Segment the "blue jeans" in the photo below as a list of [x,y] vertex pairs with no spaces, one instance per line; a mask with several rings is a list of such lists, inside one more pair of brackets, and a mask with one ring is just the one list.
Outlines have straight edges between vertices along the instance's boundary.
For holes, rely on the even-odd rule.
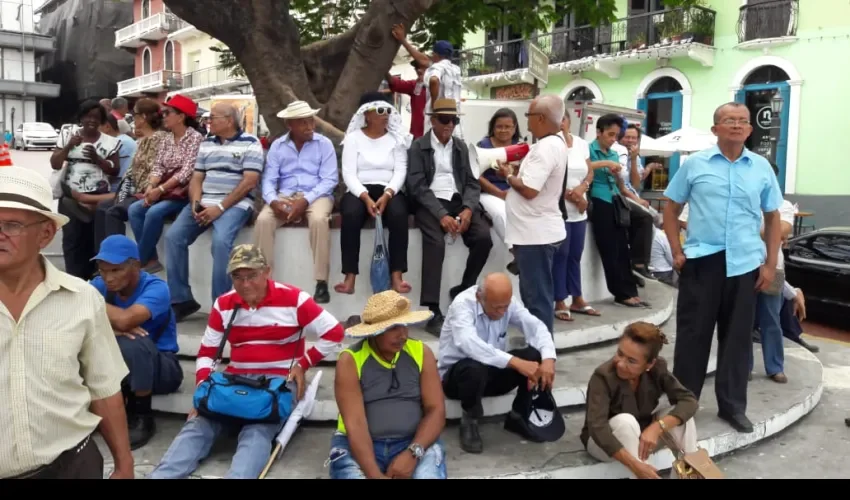
[[[784,299],[781,294],[773,296],[759,293],[757,298],[756,317],[760,332],[764,363],[767,375],[772,376],[784,372],[784,358],[783,335],[780,319],[780,313]],[[754,358],[751,350],[750,355],[750,373],[754,366]]]
[[520,296],[525,307],[546,325],[550,333],[553,332],[554,316],[554,291],[553,268],[554,255],[563,242],[559,241],[551,244],[535,245],[514,245],[513,250],[520,277]]
[[132,204],[128,210],[128,218],[139,248],[140,260],[143,265],[148,263],[152,259],[156,258],[156,247],[163,230],[165,219],[178,213],[188,204],[188,200],[177,201],[173,200],[162,200],[146,208],[142,199]]
[[[365,475],[352,455],[347,436],[336,431],[332,437],[328,461],[331,479],[366,479]],[[446,457],[443,442],[439,440],[426,450],[424,455],[414,470],[412,479],[447,479]],[[373,441],[375,457],[380,470],[385,473],[396,456],[406,451],[412,439],[377,440]]]
[[[184,479],[196,470],[201,460],[207,457],[217,437],[229,427],[201,416],[197,416],[188,421],[177,435],[158,465],[148,477],[150,479]],[[283,424],[255,424],[242,427],[239,433],[237,449],[225,478],[230,479],[257,479],[271,456],[272,444]]]
[[[194,300],[189,283],[189,268],[188,247],[210,227],[201,227],[194,219],[190,206],[186,205],[165,235],[167,281],[171,293],[172,303],[182,303]],[[250,218],[251,210],[231,207],[212,223],[213,232],[211,250],[213,260],[212,289],[212,302],[232,289],[232,281],[226,270],[231,250],[239,231]]]
[[568,297],[582,297],[581,280],[581,262],[586,236],[587,220],[575,222],[565,222],[567,237],[561,244],[554,256],[552,270],[554,285],[554,301],[564,301]]

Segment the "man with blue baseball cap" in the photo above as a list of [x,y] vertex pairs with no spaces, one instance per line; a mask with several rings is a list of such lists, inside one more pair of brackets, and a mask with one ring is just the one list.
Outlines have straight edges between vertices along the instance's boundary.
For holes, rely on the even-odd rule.
[[99,275],[90,282],[105,297],[107,314],[117,339],[120,350],[129,369],[129,374],[122,384],[127,410],[131,448],[136,449],[145,445],[155,433],[155,425],[151,409],[152,394],[169,394],[177,391],[183,380],[183,373],[177,357],[178,349],[176,323],[172,312],[169,288],[164,280],[141,270],[139,251],[136,243],[124,235],[112,235],[102,241],[99,252],[92,260],[97,262]]
[[[423,80],[426,84],[427,94],[425,113],[433,113],[433,103],[439,99],[452,99],[456,101],[458,114],[461,110],[462,92],[461,72],[459,66],[452,63],[451,59],[454,53],[453,45],[445,40],[435,41],[433,52],[431,56],[432,63],[425,73]],[[462,125],[458,124],[454,130],[453,135],[463,140]],[[425,130],[430,129],[430,118],[425,116]]]

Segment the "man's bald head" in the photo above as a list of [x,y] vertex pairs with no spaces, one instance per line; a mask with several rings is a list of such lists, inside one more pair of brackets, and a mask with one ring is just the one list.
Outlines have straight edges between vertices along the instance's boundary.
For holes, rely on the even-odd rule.
[[505,273],[493,273],[486,276],[479,287],[477,292],[478,300],[488,317],[493,320],[501,319],[507,311],[512,299],[513,289],[511,280]]
[[107,112],[111,112],[112,111],[111,100],[107,98],[106,98],[99,100],[99,104],[105,108]]

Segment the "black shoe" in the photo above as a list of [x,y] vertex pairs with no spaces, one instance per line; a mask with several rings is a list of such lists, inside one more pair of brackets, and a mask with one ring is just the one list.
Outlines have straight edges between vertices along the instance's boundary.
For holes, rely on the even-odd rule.
[[633,267],[633,274],[639,275],[641,277],[647,279],[651,281],[657,281],[658,279],[649,271],[647,267]]
[[817,353],[820,351],[819,347],[808,343],[804,340],[801,338],[799,341],[799,345],[800,345],[812,353]]
[[514,260],[507,264],[506,269],[511,273],[516,276],[520,275],[519,274],[519,271],[518,266],[515,260]]
[[128,416],[128,428],[131,447],[131,450],[135,450],[146,445],[154,435],[156,430],[155,422],[153,416],[149,414],[145,415],[131,415]]
[[451,302],[455,299],[457,295],[466,290],[466,289],[470,287],[463,284],[459,285],[451,288],[449,292]]
[[330,296],[328,288],[327,282],[323,281],[317,281],[317,282],[313,298],[317,304],[325,304],[330,302]]
[[181,322],[193,314],[199,311],[201,307],[200,304],[193,300],[184,302],[172,304],[172,308],[177,322]]
[[761,338],[760,331],[758,330],[753,330],[752,334],[752,339],[753,343],[761,344]]
[[441,330],[445,319],[441,312],[435,312],[433,317],[428,321],[425,327],[425,331],[435,336],[440,337]]
[[718,413],[718,417],[730,424],[736,431],[743,433],[752,433],[754,430],[753,425],[744,413],[730,414],[721,411]]
[[478,422],[477,419],[471,418],[464,412],[462,416],[460,431],[460,436],[461,448],[468,453],[475,454],[481,454],[483,451],[483,443],[480,435]]

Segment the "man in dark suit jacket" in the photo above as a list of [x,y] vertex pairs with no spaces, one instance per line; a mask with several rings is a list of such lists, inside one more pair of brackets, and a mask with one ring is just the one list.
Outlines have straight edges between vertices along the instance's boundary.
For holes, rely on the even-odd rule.
[[438,336],[444,320],[439,304],[442,272],[446,240],[450,241],[459,235],[469,250],[466,267],[460,284],[451,288],[449,294],[451,299],[464,290],[475,285],[489,255],[492,245],[489,226],[482,217],[479,206],[480,186],[471,169],[467,146],[460,140],[453,139],[452,134],[460,119],[454,99],[439,99],[434,102],[433,111],[430,115],[431,130],[412,144],[408,152],[407,190],[409,199],[413,200],[415,218],[422,236],[423,254],[421,298],[419,303],[434,312],[434,316],[426,326],[426,331]]

